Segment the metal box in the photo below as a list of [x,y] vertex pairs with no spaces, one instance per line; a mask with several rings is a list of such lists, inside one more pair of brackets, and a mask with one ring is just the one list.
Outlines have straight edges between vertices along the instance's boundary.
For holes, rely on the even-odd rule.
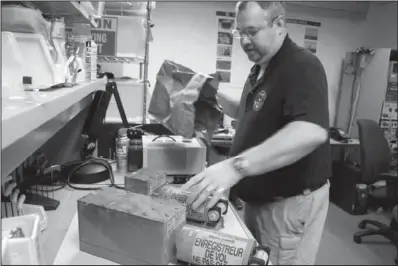
[[160,187],[166,184],[166,172],[159,170],[152,170],[147,168],[143,168],[135,172],[130,173],[125,176],[125,189],[131,192],[150,196],[156,190]]
[[114,188],[105,188],[100,191],[92,193],[78,200],[78,216],[80,249],[85,252],[121,264],[129,265],[138,264],[161,264],[176,263],[176,246],[176,231],[184,225],[186,220],[185,215],[186,211],[185,207],[180,204],[168,201],[152,198],[148,196],[134,193]]
[[143,167],[156,170],[161,169],[166,171],[168,175],[194,175],[203,171],[206,166],[206,147],[199,142],[196,138],[190,139],[184,139],[180,136],[147,136],[143,135]]

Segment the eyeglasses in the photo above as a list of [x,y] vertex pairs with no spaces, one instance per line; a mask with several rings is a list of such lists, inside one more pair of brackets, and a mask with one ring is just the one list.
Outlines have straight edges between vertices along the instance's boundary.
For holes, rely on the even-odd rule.
[[255,38],[258,33],[259,32],[264,29],[269,28],[270,28],[274,21],[280,17],[281,16],[278,16],[270,20],[269,21],[266,26],[258,27],[251,27],[247,29],[242,30],[234,29],[232,32],[235,37],[239,39],[243,38],[243,36],[246,36],[251,39]]
[[237,38],[240,39],[244,37],[242,36],[246,36],[250,38],[251,39],[255,38],[258,33],[259,32],[268,27],[258,27],[254,28],[250,28],[242,30],[238,30],[236,29],[232,31],[233,35]]

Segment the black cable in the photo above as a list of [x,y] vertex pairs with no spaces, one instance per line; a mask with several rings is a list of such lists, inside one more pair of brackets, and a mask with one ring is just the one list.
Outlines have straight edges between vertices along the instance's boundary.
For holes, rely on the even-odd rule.
[[[49,189],[36,189],[36,191],[41,192],[55,192],[61,190],[67,186],[66,182],[64,181],[62,181],[62,184],[59,184],[58,187]],[[57,186],[57,184],[53,183],[55,184],[50,184],[50,186]],[[48,184],[47,186],[49,186]]]
[[[56,188],[46,189],[40,189],[36,188],[36,191],[41,192],[53,192],[58,191],[68,186],[76,190],[89,190],[87,191],[95,190],[99,190],[106,186],[113,187],[120,189],[124,189],[124,187],[117,185],[115,181],[112,168],[109,162],[105,159],[93,157],[83,162],[77,160],[65,163],[66,164],[61,165],[61,172],[65,171],[66,169],[72,165],[76,165],[78,162],[82,162],[76,166],[68,172],[66,180],[58,179],[54,182],[50,184],[47,183],[46,186],[57,186]],[[80,169],[84,166],[89,164],[94,164],[101,165],[105,167],[109,173],[109,179],[112,184],[102,184],[104,185],[96,184],[87,184],[87,186],[97,186],[95,187],[80,187],[75,185],[70,182],[71,177]],[[57,184],[58,182],[62,182],[62,184]]]
[[[108,161],[104,160],[106,159],[92,157],[86,161],[83,162],[74,168],[70,171],[66,180],[66,184],[70,187],[77,190],[99,190],[103,188],[103,186],[107,186],[105,184],[100,187],[79,187],[74,185],[70,183],[70,178],[80,169],[84,166],[90,164],[96,164],[104,166],[108,171],[110,176],[109,178],[111,183],[111,184],[108,186],[113,187],[120,189],[124,189],[125,188],[120,186],[116,184],[115,185],[115,181],[112,168]],[[96,186],[100,186],[102,185],[98,185]]]

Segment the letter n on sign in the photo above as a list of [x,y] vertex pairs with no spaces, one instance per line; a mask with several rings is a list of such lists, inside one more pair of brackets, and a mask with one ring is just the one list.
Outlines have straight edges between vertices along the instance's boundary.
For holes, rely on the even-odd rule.
[[115,17],[103,17],[95,20],[98,23],[96,28],[92,27],[91,32],[92,38],[94,42],[98,45],[98,55],[109,56],[116,56],[117,40],[117,35],[118,19]]

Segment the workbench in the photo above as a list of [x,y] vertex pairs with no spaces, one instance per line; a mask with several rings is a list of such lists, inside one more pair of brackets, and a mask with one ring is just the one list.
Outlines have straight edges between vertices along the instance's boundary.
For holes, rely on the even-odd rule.
[[[44,252],[43,256],[46,264],[63,265],[116,265],[116,263],[97,257],[81,251],[79,247],[79,236],[77,210],[77,200],[81,197],[93,191],[84,191],[74,190],[66,186],[65,188],[55,193],[54,198],[60,200],[60,205],[56,211],[51,211],[47,212],[48,218],[48,225],[46,230],[42,234],[41,245]],[[254,238],[245,225],[232,205],[230,203],[228,213],[224,217],[223,225],[219,232],[233,234],[238,236]],[[115,183],[119,185],[124,185],[124,174],[115,173]],[[108,180],[100,184],[110,184]]]

